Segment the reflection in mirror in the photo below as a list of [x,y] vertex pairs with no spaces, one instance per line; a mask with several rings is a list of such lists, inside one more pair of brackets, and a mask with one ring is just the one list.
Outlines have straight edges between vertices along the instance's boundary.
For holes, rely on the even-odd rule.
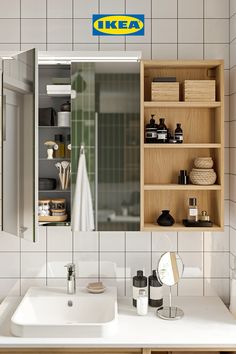
[[163,319],[171,320],[178,319],[182,318],[184,314],[182,310],[176,307],[172,306],[172,298],[171,287],[179,282],[181,278],[183,273],[184,267],[182,260],[178,254],[174,252],[165,252],[161,257],[158,264],[157,271],[158,277],[162,285],[163,284],[169,286],[169,306],[164,306],[157,310],[157,316]]
[[92,193],[95,224],[95,229],[101,231],[134,231],[140,229],[140,129],[140,63],[115,62],[111,63],[101,62],[99,63],[72,63],[72,88],[76,93],[72,101],[72,131],[77,133],[72,133],[72,196],[75,188],[75,178],[77,169],[79,149],[82,142],[84,141],[88,175]]

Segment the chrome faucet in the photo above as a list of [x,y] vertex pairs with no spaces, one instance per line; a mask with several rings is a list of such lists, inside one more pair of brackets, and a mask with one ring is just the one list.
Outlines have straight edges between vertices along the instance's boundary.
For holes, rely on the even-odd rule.
[[67,293],[70,294],[75,294],[76,292],[76,282],[75,269],[75,265],[74,263],[70,263],[64,266],[67,268]]

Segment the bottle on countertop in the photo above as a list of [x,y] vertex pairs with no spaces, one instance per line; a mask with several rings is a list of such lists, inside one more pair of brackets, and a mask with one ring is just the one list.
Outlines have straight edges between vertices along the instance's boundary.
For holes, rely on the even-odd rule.
[[151,274],[148,279],[149,293],[149,305],[152,307],[161,307],[163,304],[163,290],[162,285],[159,281],[157,277],[156,270],[153,270],[152,276]]
[[146,124],[145,131],[145,142],[148,143],[156,143],[157,141],[157,129],[158,125],[155,123],[154,114],[151,115],[150,123]]
[[54,139],[56,144],[55,143],[54,150],[54,157],[57,158],[64,158],[65,154],[65,146],[63,136],[62,134],[56,134]]
[[139,295],[139,291],[142,289],[146,291],[146,294],[148,290],[147,283],[147,277],[143,275],[143,271],[142,270],[138,270],[137,273],[137,275],[133,277],[133,306],[137,307],[137,299]]
[[160,118],[160,120],[159,124],[157,128],[157,142],[160,143],[167,143],[168,137],[168,130],[165,124],[165,120],[164,118]]
[[189,198],[188,216],[187,220],[188,219],[189,221],[193,221],[197,222],[198,220],[198,214],[197,199],[195,198]]
[[179,123],[177,123],[177,126],[175,130],[175,134],[174,136],[177,143],[183,143],[183,131],[181,127],[181,124]]
[[137,298],[137,314],[142,316],[147,315],[148,311],[148,298],[146,290],[142,289],[140,289],[139,292],[139,294]]

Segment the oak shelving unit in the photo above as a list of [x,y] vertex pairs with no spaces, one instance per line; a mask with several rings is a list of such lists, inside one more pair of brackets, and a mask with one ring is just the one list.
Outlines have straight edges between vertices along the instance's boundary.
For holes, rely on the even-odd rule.
[[[152,231],[194,231],[201,230],[216,231],[223,230],[224,224],[224,73],[223,60],[203,60],[201,61],[142,61],[141,66],[141,196],[141,230]],[[151,114],[155,114],[156,122],[161,117],[165,117],[167,126],[174,129],[177,123],[181,123],[184,131],[184,144],[145,144],[144,139],[145,126],[149,121]],[[194,185],[177,185],[177,177],[180,170],[185,169],[189,171],[193,168],[193,162],[196,157],[204,157],[211,156],[214,161],[214,166],[217,176],[216,184],[208,186]],[[180,102],[161,102],[151,101],[151,82],[155,76],[175,76],[180,85]],[[216,101],[190,102],[183,101],[183,80],[209,80],[216,79]],[[213,228],[190,228],[183,225],[181,220],[187,217],[187,205],[189,197],[197,197],[199,210],[207,210],[213,222]],[[176,223],[170,227],[161,227],[154,222],[164,209],[168,209],[175,219]]]

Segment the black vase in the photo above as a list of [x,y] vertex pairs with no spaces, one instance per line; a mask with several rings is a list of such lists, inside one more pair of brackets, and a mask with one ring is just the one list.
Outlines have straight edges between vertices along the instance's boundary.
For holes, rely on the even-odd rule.
[[167,210],[162,210],[162,214],[157,218],[157,223],[161,226],[172,226],[175,222],[174,218],[168,213],[171,211]]

